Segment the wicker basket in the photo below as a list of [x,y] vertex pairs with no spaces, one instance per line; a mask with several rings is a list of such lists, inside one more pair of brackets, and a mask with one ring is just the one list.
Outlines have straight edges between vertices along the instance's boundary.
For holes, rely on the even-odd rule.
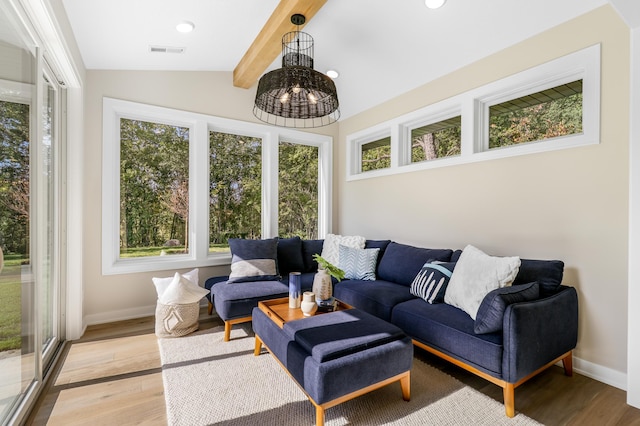
[[158,301],[156,309],[155,335],[159,337],[180,337],[191,333],[197,330],[199,326],[199,302],[187,304],[182,304],[166,305]]

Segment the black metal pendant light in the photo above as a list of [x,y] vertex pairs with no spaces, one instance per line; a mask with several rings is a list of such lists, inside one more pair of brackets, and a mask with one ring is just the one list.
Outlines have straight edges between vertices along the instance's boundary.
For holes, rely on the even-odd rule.
[[[264,74],[259,80],[255,99],[254,114],[261,121],[278,126],[287,127],[306,128],[319,127],[331,124],[337,121],[340,116],[338,99],[335,84],[331,78],[313,69],[313,39],[309,34],[298,31],[294,31],[285,34],[282,39],[282,68]],[[304,24],[305,16],[298,14],[291,16],[291,22],[298,26]]]

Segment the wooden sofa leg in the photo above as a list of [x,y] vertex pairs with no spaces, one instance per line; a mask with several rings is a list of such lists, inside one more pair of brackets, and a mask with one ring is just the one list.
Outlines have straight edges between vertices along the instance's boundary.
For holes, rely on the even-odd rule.
[[208,315],[212,315],[213,308],[213,304],[210,302],[208,302]]
[[573,373],[572,358],[572,352],[569,352],[569,353],[566,357],[562,359],[564,370],[566,376],[572,377]]
[[230,321],[225,321],[224,340],[224,342],[229,342],[230,340],[230,336],[232,324]]
[[410,401],[410,372],[408,372],[400,379],[401,389],[404,402],[405,401]]
[[515,416],[515,388],[514,384],[510,383],[506,383],[503,389],[503,393],[505,409],[507,417],[511,418]]

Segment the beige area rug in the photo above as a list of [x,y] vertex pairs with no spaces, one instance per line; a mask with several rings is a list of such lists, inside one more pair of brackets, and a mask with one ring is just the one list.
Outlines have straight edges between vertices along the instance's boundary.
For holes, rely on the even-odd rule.
[[[315,409],[301,390],[270,354],[263,352],[258,358],[253,355],[254,341],[249,323],[243,326],[233,326],[231,342],[223,343],[223,327],[200,331],[184,337],[158,339],[160,350],[168,420],[169,426],[227,425],[315,425]],[[388,386],[326,410],[324,423],[329,426],[346,425],[470,425],[540,425],[521,413],[510,419],[505,416],[502,404],[415,358],[411,378],[411,402],[402,401],[399,382]]]

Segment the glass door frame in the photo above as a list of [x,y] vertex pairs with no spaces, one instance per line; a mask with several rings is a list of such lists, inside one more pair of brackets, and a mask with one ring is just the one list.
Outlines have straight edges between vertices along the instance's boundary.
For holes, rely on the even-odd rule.
[[[33,77],[33,83],[7,83],[17,90],[17,95],[6,97],[5,101],[29,104],[29,253],[30,273],[34,276],[27,285],[34,296],[28,302],[28,321],[34,324],[27,327],[27,335],[32,334],[33,350],[20,355],[21,363],[27,360],[29,373],[21,379],[25,384],[16,395],[11,407],[0,420],[0,424],[20,424],[24,422],[50,375],[61,352],[66,336],[66,303],[67,237],[66,150],[66,88],[50,64],[59,64],[54,58],[49,58],[46,52],[47,41],[40,39],[31,19],[31,11],[26,11],[22,2],[18,0],[0,0],[0,9],[13,23],[24,44],[21,48],[30,51],[33,59],[30,72]],[[50,150],[44,148],[45,99],[51,109]],[[43,310],[44,300],[49,305]]]

